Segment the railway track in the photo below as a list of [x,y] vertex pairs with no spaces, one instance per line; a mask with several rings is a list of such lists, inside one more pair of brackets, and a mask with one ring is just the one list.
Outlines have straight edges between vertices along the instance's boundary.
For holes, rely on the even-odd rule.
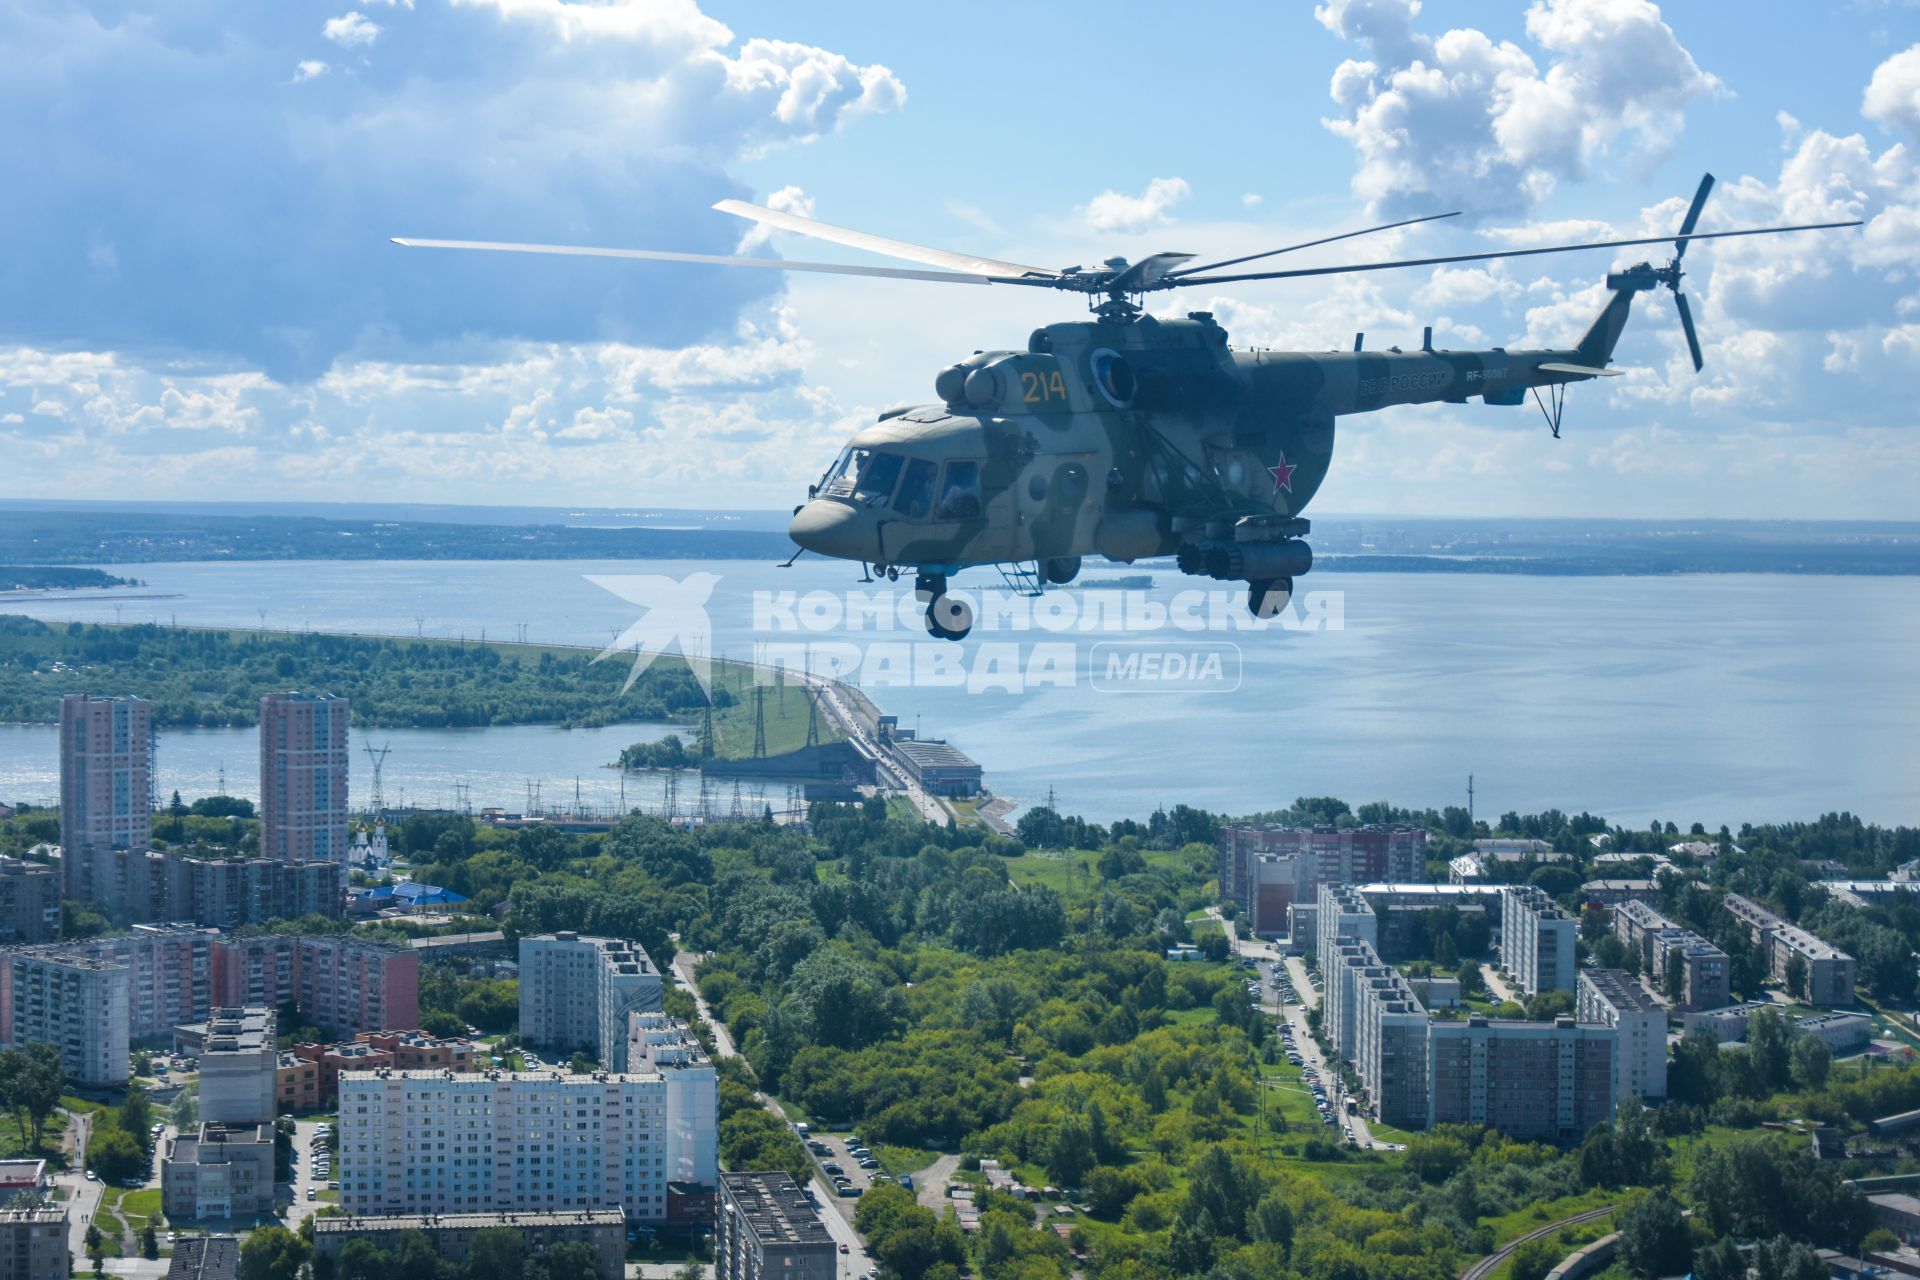
[[1461,1270],[1459,1280],[1486,1280],[1500,1265],[1509,1260],[1521,1245],[1571,1227],[1611,1215],[1617,1206],[1608,1205],[1547,1224],[1514,1239],[1499,1249]]

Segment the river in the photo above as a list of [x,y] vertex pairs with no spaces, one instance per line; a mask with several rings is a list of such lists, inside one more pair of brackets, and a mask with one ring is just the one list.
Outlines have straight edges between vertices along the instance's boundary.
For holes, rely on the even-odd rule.
[[[1480,816],[1552,806],[1626,821],[1725,822],[1807,819],[1842,808],[1881,822],[1920,822],[1920,579],[1744,575],[1622,578],[1315,573],[1300,586],[1335,593],[1334,626],[1121,637],[1174,651],[1209,649],[1228,658],[1227,678],[1176,692],[1112,692],[1085,674],[1101,636],[982,629],[954,648],[912,631],[835,626],[798,638],[857,649],[867,664],[853,674],[882,708],[980,759],[993,790],[1025,804],[1055,793],[1061,809],[1104,820],[1182,801],[1234,813],[1281,807],[1302,794],[1423,806],[1463,805],[1471,773]],[[857,587],[850,566],[805,560],[788,569],[750,562],[301,562],[152,564],[108,569],[145,580],[138,590],[0,599],[0,610],[55,620],[139,621],[498,639],[605,645],[643,612],[588,575],[716,575],[707,611],[716,654],[739,658],[797,638],[769,632],[765,592],[834,599]],[[355,793],[368,781],[359,742],[392,742],[384,776],[387,795],[440,804],[464,778],[470,803],[524,807],[529,781],[570,800],[576,774],[596,804],[617,793],[617,776],[602,767],[622,745],[668,731],[659,725],[570,732],[534,727],[457,731],[366,731],[356,736]],[[1079,677],[1017,692],[928,683],[927,661],[956,662],[977,678],[992,646],[1033,646],[1074,641]],[[161,790],[207,791],[221,762],[232,785],[252,775],[251,733],[181,732],[162,737]],[[51,794],[54,731],[28,726],[0,730],[0,799]],[[1155,566],[1150,601],[1166,605],[1195,582]],[[890,647],[923,664],[917,684],[874,655]]]

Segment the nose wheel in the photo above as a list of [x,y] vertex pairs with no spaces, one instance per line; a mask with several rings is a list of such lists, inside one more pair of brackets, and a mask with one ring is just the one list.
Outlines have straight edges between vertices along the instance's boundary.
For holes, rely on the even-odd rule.
[[970,632],[974,621],[973,609],[967,601],[949,594],[945,575],[921,574],[916,577],[916,597],[927,604],[925,623],[928,633],[935,638],[953,641],[963,640]]
[[1290,599],[1293,582],[1289,576],[1270,580],[1257,580],[1249,582],[1248,609],[1254,617],[1266,620],[1274,618],[1286,608]]

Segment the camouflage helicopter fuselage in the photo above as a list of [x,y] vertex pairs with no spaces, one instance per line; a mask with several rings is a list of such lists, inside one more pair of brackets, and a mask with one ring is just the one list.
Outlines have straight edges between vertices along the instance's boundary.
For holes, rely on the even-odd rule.
[[1602,373],[1625,322],[1634,288],[1621,288],[1577,347],[1560,350],[1359,350],[1318,353],[1234,349],[1210,313],[1056,324],[1034,331],[1025,350],[982,351],[940,372],[935,386],[944,403],[890,410],[854,438],[794,515],[790,534],[802,547],[943,584],[945,576],[968,566],[1034,561],[1043,580],[1067,582],[1087,555],[1123,562],[1178,552],[1182,570],[1255,583],[1287,581],[1312,565],[1301,516],[1328,474],[1338,417],[1403,404],[1468,401],[1518,406],[1533,388],[1584,380]]

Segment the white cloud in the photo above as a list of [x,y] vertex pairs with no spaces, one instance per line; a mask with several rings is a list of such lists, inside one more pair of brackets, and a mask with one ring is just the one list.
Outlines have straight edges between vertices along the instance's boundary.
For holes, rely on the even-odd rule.
[[1558,180],[1584,177],[1593,161],[1626,137],[1638,153],[1660,155],[1671,146],[1688,104],[1719,89],[1719,81],[1699,68],[1649,0],[1536,0],[1526,15],[1527,36],[1549,57],[1544,72],[1522,47],[1469,28],[1449,30],[1435,39],[1415,30],[1419,0],[1329,0],[1314,12],[1335,35],[1368,45],[1370,59],[1345,61],[1334,73],[1329,92],[1343,113],[1325,125],[1354,146],[1361,163],[1352,185],[1376,213],[1390,215],[1451,206],[1490,211],[1527,209],[1551,193]]
[[1168,211],[1190,195],[1190,185],[1181,177],[1153,178],[1140,195],[1130,195],[1108,189],[1095,197],[1081,210],[1086,225],[1096,233],[1134,233],[1169,222]]
[[382,31],[382,27],[357,10],[329,20],[323,25],[323,34],[325,38],[344,47],[366,47],[375,43]]
[[297,65],[292,83],[301,83],[327,74],[330,68],[326,62],[317,60],[302,60]]
[[[814,216],[814,202],[798,185],[788,185],[772,193],[761,202],[767,207],[777,211],[810,218]],[[746,255],[770,241],[775,232],[770,225],[754,222],[741,237],[735,249],[736,254]]]
[[1890,131],[1903,132],[1916,141],[1920,141],[1920,43],[1889,58],[1877,67],[1863,96],[1862,114]]
[[1241,203],[1243,207],[1250,209],[1257,207],[1263,202],[1263,196],[1256,193],[1246,193],[1241,196]]

